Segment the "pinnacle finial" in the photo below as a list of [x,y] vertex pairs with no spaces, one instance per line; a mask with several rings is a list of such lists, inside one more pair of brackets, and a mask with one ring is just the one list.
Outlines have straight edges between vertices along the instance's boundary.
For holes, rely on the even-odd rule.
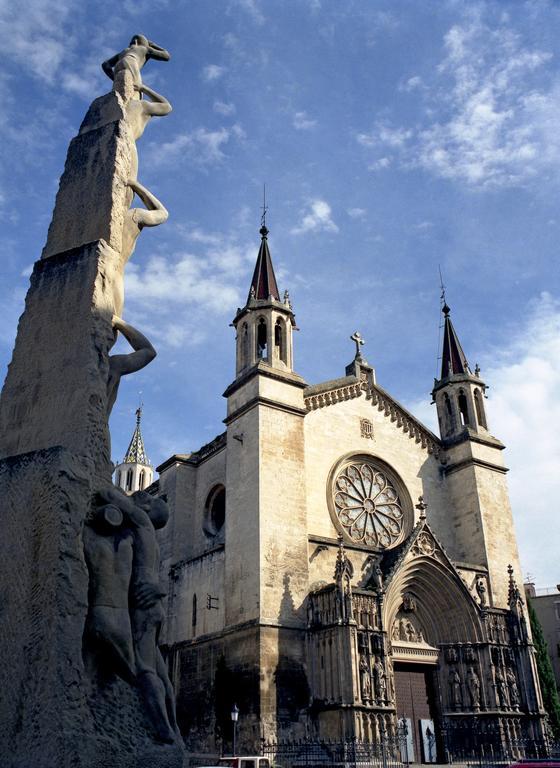
[[445,317],[448,317],[450,313],[450,307],[446,304],[448,303],[444,303],[443,308],[442,306],[442,311]]
[[426,518],[426,514],[427,506],[429,506],[425,503],[423,495],[418,496],[418,504],[416,505],[416,509],[418,509],[420,514],[419,517],[420,520],[425,520]]

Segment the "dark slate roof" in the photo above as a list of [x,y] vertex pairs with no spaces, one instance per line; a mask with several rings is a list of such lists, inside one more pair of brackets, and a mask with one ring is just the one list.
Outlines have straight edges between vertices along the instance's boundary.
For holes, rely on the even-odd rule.
[[259,300],[266,300],[271,296],[278,301],[280,300],[279,293],[267,241],[268,229],[264,226],[260,229],[261,239],[261,243],[253,276],[250,289],[249,298],[253,297]]
[[449,316],[450,310],[448,306],[444,304],[443,311],[445,316],[442,358],[441,379],[457,374],[469,374],[470,372],[467,360],[451,320]]

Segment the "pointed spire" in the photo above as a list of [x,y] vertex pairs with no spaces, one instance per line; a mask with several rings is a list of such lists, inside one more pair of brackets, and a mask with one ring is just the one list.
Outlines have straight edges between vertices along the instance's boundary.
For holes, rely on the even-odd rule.
[[267,236],[269,231],[263,223],[260,230],[261,238],[261,243],[253,276],[250,289],[249,296],[258,300],[267,300],[271,295],[274,300],[280,301],[279,292],[275,276],[267,241]]
[[145,450],[141,430],[141,424],[142,406],[139,406],[136,412],[136,426],[131,440],[123,461],[123,463],[137,463],[147,466],[151,466]]
[[446,302],[442,309],[445,318],[444,323],[444,333],[441,374],[441,379],[445,379],[452,375],[459,374],[471,374],[466,357],[450,318],[450,309]]

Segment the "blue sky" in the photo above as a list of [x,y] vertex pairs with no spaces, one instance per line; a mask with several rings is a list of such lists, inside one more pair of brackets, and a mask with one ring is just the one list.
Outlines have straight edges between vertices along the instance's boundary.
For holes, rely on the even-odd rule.
[[112,417],[113,457],[121,460],[132,431],[139,396],[145,402],[144,439],[153,463],[195,449],[222,431],[226,403],[220,396],[234,375],[234,335],[229,323],[246,295],[258,247],[263,182],[267,184],[269,242],[281,290],[288,287],[301,330],[295,337],[296,370],[312,383],[341,375],[354,350],[349,335],[358,328],[367,341],[364,352],[377,371],[378,382],[433,427],[429,395],[436,370],[441,266],[454,322],[471,364],[479,362],[489,388],[489,429],[506,443],[511,494],[523,565],[543,587],[560,582],[555,542],[560,486],[560,270],[558,266],[560,138],[560,4],[549,2],[442,2],[323,0],[127,0],[121,3],[42,0],[0,1],[0,28],[9,46],[0,76],[0,201],[4,278],[0,287],[0,364],[8,364],[32,265],[43,246],[68,145],[92,99],[109,89],[99,63],[125,46],[133,33],[142,33],[171,50],[170,63],[149,62],[143,80],[169,98],[174,108],[170,116],[152,121],[139,143],[140,178],[170,209],[168,224],[143,233],[127,272],[125,318],[147,333],[159,351],[155,362],[123,383]]

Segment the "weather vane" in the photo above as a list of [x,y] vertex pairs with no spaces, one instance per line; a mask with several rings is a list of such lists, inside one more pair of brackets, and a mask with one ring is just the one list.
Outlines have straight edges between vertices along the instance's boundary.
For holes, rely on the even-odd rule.
[[266,204],[266,184],[263,184],[263,201],[261,221],[261,227],[266,227],[266,215],[268,208]]

